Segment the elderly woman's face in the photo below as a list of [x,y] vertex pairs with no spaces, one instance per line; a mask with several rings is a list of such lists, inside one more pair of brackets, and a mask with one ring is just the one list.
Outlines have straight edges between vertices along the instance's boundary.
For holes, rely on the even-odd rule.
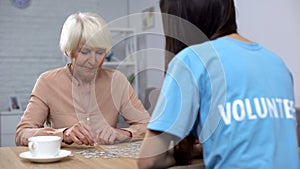
[[93,49],[82,46],[74,53],[75,57],[75,59],[73,63],[74,68],[75,68],[74,72],[76,76],[82,80],[87,81],[93,80],[95,75],[96,74],[99,67],[103,62],[105,58],[106,52],[106,50],[101,48],[97,48]]

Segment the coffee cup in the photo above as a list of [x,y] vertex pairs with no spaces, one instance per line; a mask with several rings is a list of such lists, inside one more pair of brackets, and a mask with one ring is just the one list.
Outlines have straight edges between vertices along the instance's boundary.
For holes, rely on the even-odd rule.
[[59,152],[61,147],[61,137],[57,136],[33,136],[35,137],[31,137],[27,140],[29,141],[28,146],[32,156],[35,157],[52,157],[56,156]]

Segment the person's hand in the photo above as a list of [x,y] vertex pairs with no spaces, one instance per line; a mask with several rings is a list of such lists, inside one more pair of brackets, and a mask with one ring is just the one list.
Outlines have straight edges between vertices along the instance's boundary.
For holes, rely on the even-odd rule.
[[122,142],[127,140],[131,138],[131,133],[128,131],[111,127],[111,126],[108,125],[102,128],[97,131],[97,143],[100,144],[114,144],[116,140],[117,141]]
[[71,127],[67,129],[63,132],[63,141],[67,144],[73,143],[73,142],[79,145],[86,144],[84,145],[89,145],[93,146],[94,144],[95,137],[95,133],[91,127],[81,122],[80,122],[76,124],[75,124]]

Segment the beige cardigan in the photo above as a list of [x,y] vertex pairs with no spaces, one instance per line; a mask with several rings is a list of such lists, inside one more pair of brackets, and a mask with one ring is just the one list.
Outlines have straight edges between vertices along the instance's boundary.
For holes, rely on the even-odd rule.
[[[93,83],[88,106],[81,103],[85,103],[81,100],[85,97],[81,96],[80,87],[75,78],[73,78],[70,69],[70,65],[69,64],[64,67],[48,71],[44,73],[39,77],[31,94],[29,103],[20,122],[17,127],[16,132],[16,145],[28,145],[28,137],[39,135],[55,135],[63,137],[63,130],[80,121],[88,121],[85,119],[89,119],[89,124],[95,129],[99,128],[102,124],[106,122],[111,126],[116,127],[119,112],[123,116],[125,120],[130,126],[127,128],[122,128],[131,132],[133,139],[138,138],[143,138],[146,130],[146,126],[150,118],[149,114],[135,94],[133,89],[123,74],[116,70],[101,68],[97,75],[95,82]],[[49,123],[50,127],[44,127],[45,122]]]

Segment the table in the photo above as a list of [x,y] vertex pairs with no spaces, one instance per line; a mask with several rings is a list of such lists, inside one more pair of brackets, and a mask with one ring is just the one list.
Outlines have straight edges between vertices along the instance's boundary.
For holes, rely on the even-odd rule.
[[115,168],[133,169],[137,168],[136,163],[136,159],[130,158],[113,158],[109,159],[95,158],[91,158],[87,159],[82,156],[74,153],[81,148],[61,148],[72,152],[72,156],[64,158],[57,162],[49,163],[34,163],[30,161],[22,159],[18,156],[21,152],[28,151],[28,147],[0,147],[0,169],[24,169],[29,168],[40,169],[38,168],[45,169],[71,169],[69,168],[76,169],[88,169],[99,168],[108,169],[112,168],[117,169]]
[[[68,150],[72,152],[71,156],[64,158],[57,162],[49,163],[34,163],[30,161],[19,158],[19,154],[23,152],[28,151],[28,148],[23,146],[16,147],[0,147],[0,169],[28,169],[26,168],[34,169],[100,169],[98,168],[105,169],[137,169],[136,158],[123,158],[125,157],[117,158],[112,158],[108,159],[100,158],[88,158],[88,159],[81,155],[76,153],[80,150],[85,150],[89,148],[93,148],[94,147],[74,146],[66,147],[62,147],[63,150]],[[195,168],[199,169],[203,168],[203,164],[201,160],[196,160],[192,165],[186,166],[179,166],[171,167],[171,169]]]

